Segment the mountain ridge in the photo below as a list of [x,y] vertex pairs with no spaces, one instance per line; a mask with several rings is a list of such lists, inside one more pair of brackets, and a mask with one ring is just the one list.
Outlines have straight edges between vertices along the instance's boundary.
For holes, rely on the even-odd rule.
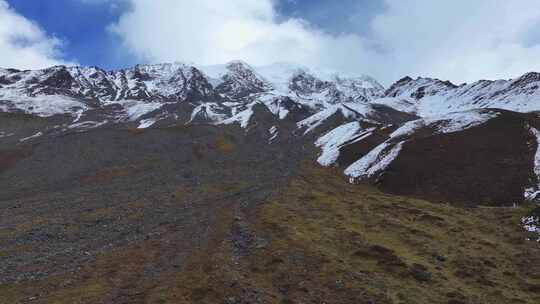
[[405,78],[386,89],[367,76],[347,77],[287,64],[258,68],[239,61],[225,65],[202,68],[183,64],[143,65],[108,74],[95,68],[53,68],[43,71],[0,70],[0,274],[0,303],[230,303],[454,303],[538,303],[540,299],[540,106],[537,74],[530,73],[513,80],[485,81],[459,86],[429,78]]
[[[540,129],[534,116],[526,115],[530,112],[540,111],[540,73],[531,72],[510,80],[481,81],[459,85],[433,78],[419,78],[404,77],[386,89],[372,78],[362,74],[343,75],[292,64],[283,63],[260,67],[254,67],[242,61],[233,61],[223,65],[199,66],[182,63],[142,64],[130,68],[108,71],[94,67],[72,67],[58,66],[36,71],[7,69],[0,70],[0,111],[11,113],[23,113],[48,118],[57,117],[62,122],[49,126],[46,130],[36,128],[18,134],[16,130],[2,130],[0,141],[20,143],[33,141],[69,132],[84,132],[95,128],[112,127],[148,128],[187,124],[238,125],[246,134],[255,133],[273,144],[279,143],[280,138],[293,138],[300,142],[307,141],[321,148],[320,163],[326,166],[339,166],[355,183],[359,180],[371,180],[384,186],[381,177],[392,170],[392,164],[420,138],[454,136],[482,126],[495,119],[515,119],[504,111],[517,112],[523,129],[514,135],[528,142],[530,151],[540,151],[533,130]],[[523,199],[536,199],[540,190],[540,177],[532,159],[523,159],[523,168],[530,168],[519,186]],[[517,195],[512,196],[512,203],[504,195],[494,200],[499,204],[511,204],[517,201]],[[352,151],[363,145],[363,141],[369,142],[369,150]]]

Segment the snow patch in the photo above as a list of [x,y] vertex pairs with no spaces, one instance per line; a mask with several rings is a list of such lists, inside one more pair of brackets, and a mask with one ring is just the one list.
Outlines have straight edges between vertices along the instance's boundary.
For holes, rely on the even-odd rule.
[[37,132],[37,133],[31,136],[20,139],[19,142],[24,142],[28,140],[36,138],[41,136],[44,134],[41,132]]
[[403,98],[385,97],[383,98],[379,98],[372,101],[372,104],[377,104],[384,105],[399,111],[411,114],[416,114],[418,110],[417,108],[417,104],[416,102],[409,99]]
[[254,112],[253,112],[252,108],[253,104],[246,109],[238,113],[231,117],[220,122],[218,123],[223,124],[230,124],[239,123],[242,128],[247,128],[247,127],[252,116]]
[[[529,216],[527,217],[523,217],[521,220],[522,226],[523,224],[523,229],[531,233],[535,233],[539,236],[536,239],[537,242],[540,242],[540,218],[536,216]],[[532,239],[527,239],[530,240]]]
[[412,135],[418,130],[425,126],[425,122],[422,118],[417,120],[407,122],[390,134],[390,138],[404,137],[408,137]]
[[327,119],[338,111],[339,108],[337,106],[333,106],[331,107],[323,110],[297,123],[297,127],[300,128],[306,128],[305,132],[304,130],[304,135],[308,134],[319,126]]
[[263,95],[259,97],[259,101],[261,101],[268,109],[271,113],[279,117],[280,121],[286,118],[289,113],[289,110],[284,107],[280,98],[277,98],[273,95]]
[[427,127],[435,127],[435,134],[442,134],[458,132],[477,126],[481,125],[498,116],[498,113],[480,110],[470,110],[472,111],[456,112],[450,113],[443,115],[423,118],[405,123],[405,124],[393,132],[389,137],[393,138],[406,136],[410,136],[422,128]]
[[149,118],[151,119],[145,119],[140,121],[139,124],[138,129],[143,129],[148,128],[157,122],[158,121],[154,118]]
[[276,126],[272,126],[268,131],[271,137],[269,139],[269,143],[271,143],[276,139],[279,134],[278,128]]
[[83,128],[86,129],[95,128],[99,127],[108,123],[108,121],[106,120],[101,122],[91,121],[87,121],[75,123],[68,126],[68,128],[73,129]]
[[161,108],[165,103],[153,102],[145,102],[134,100],[121,100],[110,103],[113,104],[118,104],[122,106],[127,115],[128,119],[133,121],[149,113]]
[[199,105],[193,109],[189,122],[190,122],[194,121],[196,117],[202,115],[206,120],[214,122],[218,122],[223,120],[227,117],[225,114],[221,114],[216,111],[222,108],[221,107],[220,105],[216,103],[205,103],[200,105]]
[[387,141],[381,144],[372,150],[367,154],[351,165],[345,170],[345,174],[353,178],[359,178],[361,179],[370,178],[381,171],[387,168],[398,155],[402,148],[404,141],[394,144]]
[[48,117],[60,114],[68,114],[76,117],[80,111],[88,109],[88,108],[85,104],[73,98],[60,95],[47,95],[35,97],[29,97],[18,95],[12,95],[0,94],[0,110],[7,112],[17,110],[23,111],[25,113],[35,115],[42,117]]
[[437,117],[426,119],[426,123],[430,125],[434,123],[439,123],[438,128],[438,133],[450,133],[462,131],[485,123],[489,120],[494,118],[498,116],[498,114],[494,112],[489,112],[478,110],[471,110],[473,111],[458,112],[450,113],[441,117]]
[[75,119],[74,118],[73,123],[77,123],[81,119],[84,112],[83,110],[78,110],[80,111],[77,111]]
[[13,133],[9,133],[1,131],[0,132],[0,138],[9,137],[13,136],[15,134]]
[[318,163],[324,166],[328,166],[336,162],[339,156],[339,150],[342,144],[350,140],[362,129],[359,122],[352,122],[343,125],[332,130],[321,137],[315,142],[316,146],[321,148],[321,155],[317,158]]
[[537,150],[535,154],[534,163],[534,169],[533,169],[537,179],[537,185],[526,189],[524,195],[526,200],[534,200],[540,197],[540,131],[535,128],[531,127],[529,129],[532,135],[535,136],[537,144]]

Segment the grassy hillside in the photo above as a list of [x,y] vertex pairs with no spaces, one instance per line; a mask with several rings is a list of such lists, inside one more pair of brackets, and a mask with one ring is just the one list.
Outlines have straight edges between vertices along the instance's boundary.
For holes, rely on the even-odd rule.
[[[164,226],[155,231],[155,236],[139,240],[122,247],[103,251],[78,269],[33,281],[0,285],[0,303],[260,303],[536,303],[540,303],[540,243],[525,241],[526,236],[519,224],[521,217],[534,207],[462,209],[443,204],[385,194],[369,186],[347,184],[337,172],[304,163],[300,172],[283,187],[278,188],[269,196],[238,201],[235,197],[215,202],[214,226],[208,227],[209,241],[192,248],[188,254],[180,255],[186,245],[178,235],[182,227]],[[206,185],[207,193],[226,192],[228,187]],[[190,195],[190,189],[178,188],[175,196],[180,202],[183,195]],[[245,184],[234,185],[234,191],[242,191]],[[97,213],[88,216],[107,216],[107,212]],[[138,203],[124,208],[141,208]],[[144,216],[133,212],[132,216]]]

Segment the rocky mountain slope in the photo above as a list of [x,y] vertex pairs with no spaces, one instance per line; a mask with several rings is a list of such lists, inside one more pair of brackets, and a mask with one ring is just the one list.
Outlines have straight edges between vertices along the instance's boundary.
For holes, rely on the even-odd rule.
[[[505,303],[538,303],[540,280],[537,256],[540,237],[540,214],[535,204],[540,200],[540,74],[530,73],[518,78],[458,85],[436,79],[404,77],[386,89],[370,76],[340,74],[285,63],[256,67],[237,61],[215,66],[195,66],[181,63],[145,65],[110,72],[94,67],[55,67],[31,72],[0,68],[0,219],[0,302],[163,303],[299,303],[303,302],[368,303],[490,303],[503,298]],[[319,272],[318,280],[305,274],[306,269]]]
[[[535,111],[540,111],[540,73],[529,73],[515,79],[491,81],[484,80],[459,86],[435,79],[405,77],[386,89],[370,77],[363,75],[346,75],[287,64],[278,64],[254,68],[240,60],[219,66],[192,66],[180,63],[135,66],[128,69],[108,71],[93,67],[55,67],[36,71],[0,70],[0,110],[7,113],[23,113],[44,118],[35,127],[5,126],[0,132],[0,142],[15,143],[96,128],[125,126],[138,128],[161,127],[178,124],[197,124],[206,123],[218,125],[236,124],[248,132],[256,132],[274,144],[284,138],[297,137],[299,142],[311,141],[321,148],[320,165],[339,165],[353,181],[372,180],[387,190],[455,201],[464,204],[510,205],[538,198],[540,189],[538,140],[539,120]],[[421,167],[427,156],[437,158],[430,167]],[[464,182],[448,187],[447,179],[458,179]],[[406,167],[397,165],[404,159],[408,159]],[[502,190],[500,184],[514,186]],[[400,178],[410,174],[415,178]],[[486,180],[477,177],[487,175]],[[465,181],[475,179],[474,184]],[[417,162],[418,168],[410,167]],[[456,158],[460,154],[467,156]]]

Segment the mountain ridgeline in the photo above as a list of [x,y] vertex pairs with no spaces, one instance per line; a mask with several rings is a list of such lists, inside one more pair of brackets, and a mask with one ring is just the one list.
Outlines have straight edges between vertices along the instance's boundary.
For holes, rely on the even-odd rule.
[[107,71],[94,67],[69,67],[59,66],[41,70],[25,71],[10,69],[0,70],[0,108],[1,112],[28,114],[43,118],[36,127],[4,126],[0,132],[0,142],[20,143],[60,134],[107,127],[154,128],[182,124],[238,125],[247,132],[267,138],[268,144],[277,144],[281,141],[309,141],[320,147],[319,164],[340,166],[352,182],[371,181],[390,192],[449,201],[465,205],[511,205],[538,198],[540,187],[540,155],[538,151],[540,96],[540,73],[528,73],[516,79],[491,81],[485,80],[458,86],[448,81],[428,78],[403,78],[386,89],[371,77],[363,75],[346,75],[287,64],[277,64],[255,68],[237,60],[224,65],[196,67],[180,63],[148,65],[140,65],[127,69]]

